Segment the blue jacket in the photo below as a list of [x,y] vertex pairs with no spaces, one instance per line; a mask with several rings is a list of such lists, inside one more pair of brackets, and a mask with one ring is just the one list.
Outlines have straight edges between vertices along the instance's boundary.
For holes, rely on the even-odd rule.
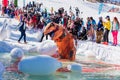
[[91,22],[89,20],[87,23],[87,30],[90,30],[91,24]]
[[21,21],[21,23],[19,25],[19,31],[22,32],[26,31],[26,27],[25,22]]
[[96,29],[96,21],[94,20],[92,20],[92,24],[95,31]]
[[97,31],[98,29],[98,31],[103,30],[104,30],[103,22],[100,20],[98,23]]

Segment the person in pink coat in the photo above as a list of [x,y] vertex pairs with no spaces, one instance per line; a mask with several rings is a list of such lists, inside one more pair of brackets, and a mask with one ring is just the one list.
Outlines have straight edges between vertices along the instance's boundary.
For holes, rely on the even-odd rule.
[[118,32],[120,25],[118,20],[117,17],[114,17],[112,24],[111,31],[112,31],[113,39],[113,44],[115,47],[118,43]]

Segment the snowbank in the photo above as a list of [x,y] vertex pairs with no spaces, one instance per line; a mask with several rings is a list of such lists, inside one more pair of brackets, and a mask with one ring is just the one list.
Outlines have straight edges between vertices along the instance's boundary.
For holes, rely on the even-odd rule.
[[37,48],[37,52],[42,55],[52,55],[56,53],[57,51],[57,46],[55,42],[51,40],[45,40],[47,41],[43,41],[39,47]]
[[5,42],[1,41],[0,42],[0,53],[6,53],[11,51],[13,47],[9,44]]
[[55,42],[51,40],[44,40],[46,41],[41,41],[43,42],[39,43],[39,45],[34,46],[30,48],[29,48],[28,52],[31,53],[38,53],[40,55],[51,55],[49,56],[56,54],[57,52],[57,46]]
[[79,41],[78,45],[79,45],[77,48],[77,56],[79,56],[79,55],[91,57],[92,56],[97,57],[95,58],[103,61],[104,61],[108,63],[116,64],[120,64],[119,59],[120,61],[120,53],[119,55],[120,50],[119,46],[114,47],[116,46],[111,46],[107,45],[99,44],[93,42],[87,41]]

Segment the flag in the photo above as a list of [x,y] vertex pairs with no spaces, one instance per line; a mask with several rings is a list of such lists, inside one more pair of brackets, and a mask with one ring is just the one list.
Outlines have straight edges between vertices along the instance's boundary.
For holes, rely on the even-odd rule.
[[4,7],[7,7],[8,5],[8,0],[3,0],[2,3]]
[[25,8],[25,0],[23,0],[23,5]]
[[98,14],[101,14],[104,4],[102,3],[100,3],[98,11]]
[[17,7],[18,5],[18,0],[14,0],[14,6]]

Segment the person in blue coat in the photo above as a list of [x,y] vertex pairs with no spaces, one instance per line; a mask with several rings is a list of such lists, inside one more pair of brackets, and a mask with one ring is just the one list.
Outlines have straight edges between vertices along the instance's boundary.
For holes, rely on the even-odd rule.
[[97,25],[96,36],[96,43],[101,43],[103,35],[104,29],[102,17],[99,17],[99,21]]
[[18,41],[19,44],[20,42],[20,41],[24,36],[24,43],[26,44],[27,43],[26,40],[26,32],[25,34],[26,30],[26,25],[25,18],[22,18],[24,19],[20,22],[19,26],[19,30],[21,33],[21,35]]

